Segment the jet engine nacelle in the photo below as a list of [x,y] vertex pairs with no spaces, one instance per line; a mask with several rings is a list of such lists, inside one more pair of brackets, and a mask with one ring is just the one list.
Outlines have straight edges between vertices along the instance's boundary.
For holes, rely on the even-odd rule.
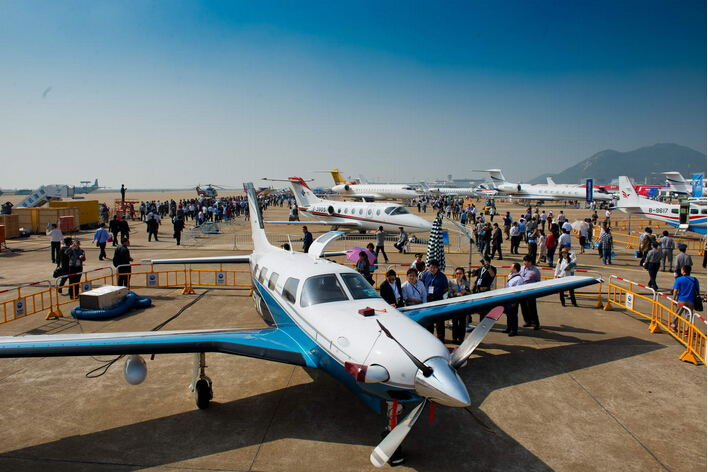
[[390,374],[386,368],[378,364],[366,365],[357,364],[349,362],[345,362],[345,370],[353,376],[358,382],[369,383],[376,383],[385,382],[390,379]]
[[147,373],[147,368],[145,360],[140,355],[131,355],[126,361],[124,369],[124,377],[127,382],[132,385],[139,385],[146,379]]
[[345,184],[344,187],[345,191],[350,191],[350,187],[349,184]]
[[335,211],[334,207],[330,205],[329,207],[328,205],[327,211],[330,216],[333,216],[335,212]]

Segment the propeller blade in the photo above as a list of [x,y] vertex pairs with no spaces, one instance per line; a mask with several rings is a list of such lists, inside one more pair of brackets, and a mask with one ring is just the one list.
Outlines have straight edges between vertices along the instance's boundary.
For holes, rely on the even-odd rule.
[[408,414],[404,421],[400,423],[383,439],[370,455],[370,460],[373,465],[377,467],[383,467],[390,459],[401,444],[419,417],[423,409],[427,402],[427,399],[425,399]]
[[450,361],[451,366],[455,369],[459,369],[467,360],[478,346],[484,337],[504,312],[504,307],[498,306],[491,310],[483,320],[465,340],[453,354]]
[[418,359],[411,353],[399,342],[395,339],[388,329],[383,326],[381,322],[377,320],[378,324],[386,336],[395,342],[404,352],[411,360],[418,369],[422,372],[425,377],[429,377],[433,373],[433,369],[426,365]]

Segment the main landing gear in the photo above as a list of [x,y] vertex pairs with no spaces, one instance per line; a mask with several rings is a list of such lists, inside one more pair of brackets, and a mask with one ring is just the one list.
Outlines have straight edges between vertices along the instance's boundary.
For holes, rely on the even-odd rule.
[[205,357],[205,353],[195,353],[193,371],[192,384],[189,386],[191,391],[195,392],[195,398],[196,404],[199,409],[204,409],[208,408],[210,400],[213,398],[212,381],[205,373],[206,364]]

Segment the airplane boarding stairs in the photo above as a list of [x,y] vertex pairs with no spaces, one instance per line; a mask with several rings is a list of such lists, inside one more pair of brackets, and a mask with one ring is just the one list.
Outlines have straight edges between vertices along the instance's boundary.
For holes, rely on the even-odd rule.
[[52,184],[50,185],[44,185],[34,191],[23,200],[18,206],[18,208],[29,208],[41,206],[53,199],[70,198],[74,196],[74,189],[66,185]]

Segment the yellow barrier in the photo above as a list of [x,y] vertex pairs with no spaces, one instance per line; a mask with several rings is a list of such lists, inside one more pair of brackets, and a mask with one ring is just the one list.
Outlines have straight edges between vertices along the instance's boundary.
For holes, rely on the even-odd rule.
[[[48,317],[54,313],[56,293],[51,288],[51,282],[47,280],[24,284],[12,289],[1,290],[0,294],[7,293],[13,293],[16,289],[16,295],[11,299],[0,301],[0,305],[3,313],[3,319],[1,323],[4,323],[28,316],[42,311],[49,310]],[[27,293],[27,289],[41,287],[44,283],[48,287],[31,293]]]
[[[696,364],[701,363],[706,364],[706,334],[697,329],[694,320],[694,315],[689,309],[673,300],[669,297],[643,285],[612,275],[608,283],[607,304],[604,310],[613,310],[612,305],[616,305],[650,320],[649,329],[651,333],[661,333],[663,328],[687,348],[678,359]],[[650,311],[652,315],[648,315],[643,311],[638,310],[636,304],[641,302],[651,304]],[[633,287],[641,287],[652,292],[652,298],[634,292]],[[627,288],[621,287],[614,283],[612,279],[626,282],[630,286]],[[667,300],[668,306],[664,305],[660,300]],[[681,316],[682,312],[686,316]]]

